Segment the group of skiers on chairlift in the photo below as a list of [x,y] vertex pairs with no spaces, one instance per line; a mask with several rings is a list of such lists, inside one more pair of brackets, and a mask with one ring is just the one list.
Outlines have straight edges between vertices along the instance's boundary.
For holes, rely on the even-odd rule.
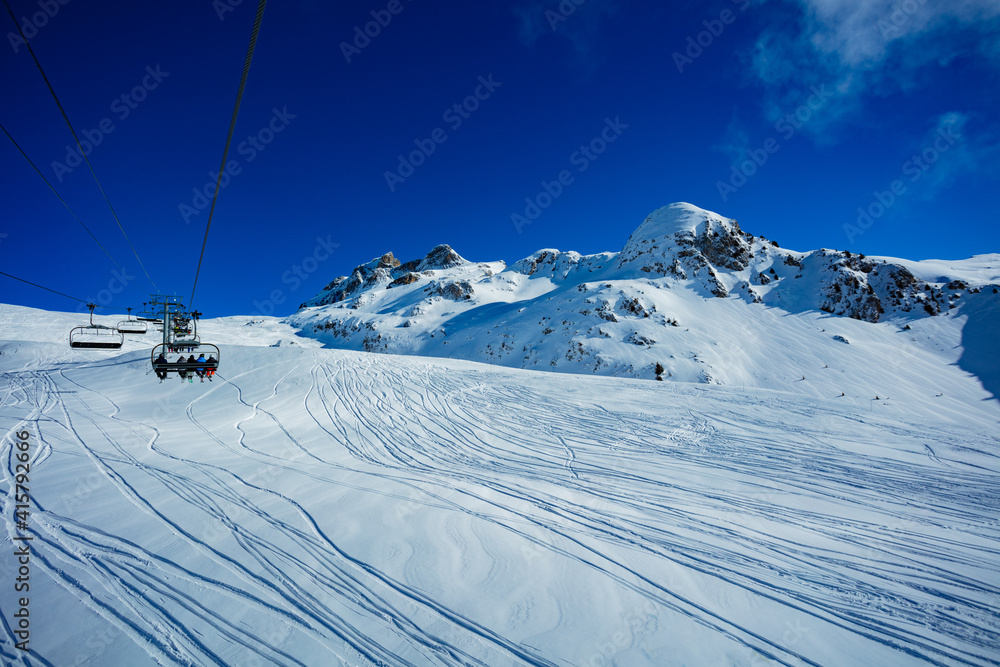
[[181,316],[174,316],[171,321],[173,330],[176,332],[190,333],[191,327],[191,319]]
[[[217,367],[218,362],[212,354],[207,359],[203,353],[196,359],[194,355],[190,355],[186,358],[182,355],[174,363],[186,366],[190,364],[200,363],[204,363],[205,367],[196,367],[193,371],[203,382],[206,377],[211,381]],[[165,380],[170,369],[165,366],[171,364],[162,352],[155,361],[154,366],[157,375],[161,381]],[[182,380],[188,379],[191,367],[177,369],[176,371]]]

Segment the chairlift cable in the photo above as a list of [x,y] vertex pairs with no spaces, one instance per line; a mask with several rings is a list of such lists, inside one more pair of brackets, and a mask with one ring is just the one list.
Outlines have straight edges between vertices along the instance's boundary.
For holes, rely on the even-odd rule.
[[[0,271],[0,275],[25,283],[38,288],[78,302],[86,304],[90,303],[89,301],[77,298],[18,277],[2,271]],[[97,308],[102,308],[106,310],[119,311],[125,311],[125,308],[113,307],[98,305]]]
[[12,275],[2,271],[0,271],[0,275],[2,275],[13,279],[56,294],[78,302],[87,304],[87,301],[68,295],[21,278]]
[[266,0],[259,0],[257,11],[246,56],[241,79],[224,150],[206,226],[206,230],[188,306],[193,307],[193,301],[204,256],[211,224],[221,186],[222,177],[224,173],[237,119],[249,72],[266,5]]
[[43,69],[10,6],[8,0],[2,0],[12,20],[16,25],[21,38],[37,67],[60,111],[79,149],[81,154],[89,169],[114,218],[135,256],[139,265],[154,288],[158,290],[154,282],[146,270],[109,199],[103,188],[71,123],[66,112],[56,94],[53,87]]
[[80,224],[112,262],[120,271],[125,271],[121,267],[99,241],[78,215],[72,210],[68,204],[59,194],[51,183],[37,167],[26,153],[0,122],[0,128],[27,161],[38,174],[59,200]]

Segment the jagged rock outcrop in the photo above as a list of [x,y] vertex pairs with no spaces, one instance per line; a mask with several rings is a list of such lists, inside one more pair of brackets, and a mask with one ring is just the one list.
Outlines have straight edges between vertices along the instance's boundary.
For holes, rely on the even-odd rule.
[[724,298],[729,295],[729,287],[719,278],[718,268],[743,272],[749,265],[753,253],[747,238],[754,238],[743,232],[736,221],[703,210],[689,204],[679,203],[659,209],[650,215],[630,237],[617,259],[617,266],[624,270],[638,270],[648,275],[663,276],[670,275],[682,280],[697,279],[708,292],[717,297]]
[[870,322],[878,322],[886,312],[937,315],[942,311],[942,304],[949,309],[954,302],[954,298],[949,299],[940,288],[921,282],[904,266],[847,252],[822,250],[809,255],[806,262],[818,263],[820,270],[832,274],[824,278],[820,289],[821,301],[819,307],[823,311]]
[[340,276],[325,286],[317,296],[301,304],[300,308],[333,304],[346,301],[373,287],[388,288],[411,284],[420,280],[421,275],[433,275],[434,271],[445,270],[469,264],[447,244],[441,244],[433,248],[424,258],[402,263],[390,252],[355,268],[349,276]]
[[448,269],[468,263],[447,244],[441,244],[432,249],[418,265],[417,270],[419,271]]
[[471,299],[474,293],[472,285],[467,281],[446,281],[434,283],[426,289],[427,293],[434,296],[439,296],[456,301]]
[[408,272],[397,278],[390,283],[389,282],[388,288],[411,284],[420,280],[421,277],[418,273]]
[[380,257],[355,268],[351,275],[338,277],[331,282],[313,299],[306,303],[310,305],[323,305],[343,301],[355,295],[359,292],[380,282],[389,279],[392,275],[392,270],[400,266],[400,262],[389,252]]
[[573,251],[561,251],[553,249],[543,249],[511,265],[508,271],[531,277],[535,276],[547,278],[558,281],[562,281],[577,275],[583,276],[599,271],[604,268],[608,261],[614,257],[614,253],[602,253],[594,255],[585,256]]

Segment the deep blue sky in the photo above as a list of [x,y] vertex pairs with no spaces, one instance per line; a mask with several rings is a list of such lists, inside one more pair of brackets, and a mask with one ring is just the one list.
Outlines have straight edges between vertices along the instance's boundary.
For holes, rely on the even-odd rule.
[[[784,0],[651,3],[634,0],[524,0],[490,3],[415,0],[351,2],[272,1],[267,9],[230,156],[240,169],[220,195],[195,304],[209,316],[257,313],[276,289],[284,301],[273,312],[287,315],[333,278],[389,250],[405,262],[447,242],[469,260],[513,262],[543,247],[592,252],[619,249],[646,214],[666,203],[684,200],[739,220],[746,230],[800,251],[826,247],[910,258],[957,258],[1000,250],[1000,8],[995,1]],[[43,20],[44,0],[9,0],[17,17],[28,17],[30,40],[78,132],[114,125],[89,156],[145,266],[161,291],[189,296],[208,213],[181,214],[219,164],[256,6],[253,0],[141,2],[71,0]],[[85,166],[62,173],[71,137],[25,48],[13,42],[14,26],[3,11],[0,51],[0,120],[132,278],[121,291],[112,264],[4,136],[0,136],[0,269],[81,298],[102,299],[112,307],[138,306],[151,290]],[[0,277],[0,302],[74,311],[70,301]],[[441,142],[412,175],[390,187],[384,174],[437,130]],[[518,229],[511,218],[565,170],[567,186],[533,222]],[[401,11],[347,62],[342,45],[389,5]],[[274,122],[283,129],[255,156],[243,142],[268,128],[276,110],[295,116]],[[616,139],[594,160],[575,152],[603,134]],[[483,98],[466,118],[444,112],[478,91]],[[120,100],[144,81],[152,88],[132,110]],[[732,166],[768,158],[744,183]],[[861,206],[875,214],[866,230],[852,229]],[[898,194],[884,211],[874,193],[891,191],[894,180]],[[328,258],[317,237],[339,245]],[[926,151],[933,164],[907,162]]]

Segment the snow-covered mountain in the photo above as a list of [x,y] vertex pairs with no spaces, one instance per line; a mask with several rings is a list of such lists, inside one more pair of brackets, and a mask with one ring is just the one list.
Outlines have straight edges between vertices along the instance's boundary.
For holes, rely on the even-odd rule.
[[[872,259],[828,251],[795,253],[743,233],[733,220],[677,204],[650,215],[619,252],[588,256],[546,249],[512,265],[470,263],[445,246],[404,265],[388,254],[339,279],[292,319],[232,317],[201,321],[198,334],[221,349],[219,372],[208,382],[158,381],[150,368],[151,336],[127,334],[122,350],[71,350],[65,337],[82,316],[0,305],[0,505],[5,531],[0,570],[10,576],[0,602],[0,663],[24,665],[451,665],[562,667],[570,665],[996,665],[1000,659],[1000,402],[993,400],[997,331],[996,254],[955,263]],[[486,360],[493,364],[324,348],[323,343]],[[657,360],[672,383],[650,382]],[[541,373],[498,364],[578,373]]]
[[[955,262],[914,262],[825,249],[802,253],[782,248],[774,241],[743,231],[737,221],[681,202],[653,211],[632,234],[621,251],[588,256],[546,248],[508,267],[502,262],[470,263],[445,244],[437,246],[423,259],[401,263],[390,252],[333,281],[288,321],[334,348],[458,358],[529,369],[791,389],[818,396],[938,394],[955,388],[929,385],[919,378],[938,377],[937,368],[951,366],[956,380],[972,378],[994,394],[1000,393],[1000,374],[990,341],[1000,339],[1000,255],[992,254]],[[861,376],[845,371],[861,367],[872,371]]]

